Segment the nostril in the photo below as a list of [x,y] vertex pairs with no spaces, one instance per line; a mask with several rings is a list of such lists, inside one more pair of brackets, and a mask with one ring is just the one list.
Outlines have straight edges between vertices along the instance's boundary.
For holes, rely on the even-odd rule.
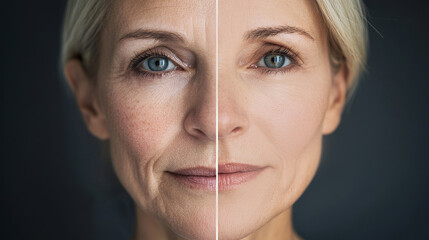
[[195,134],[201,136],[205,136],[206,135],[205,132],[204,133],[201,129],[197,128],[194,128],[194,130]]
[[205,107],[201,109],[194,109],[189,112],[186,116],[183,123],[183,128],[187,134],[197,139],[202,140],[216,141],[216,131],[215,114],[213,114],[213,111],[208,111]]
[[235,128],[230,132],[232,133],[236,133],[241,131],[243,129],[241,127],[237,127]]

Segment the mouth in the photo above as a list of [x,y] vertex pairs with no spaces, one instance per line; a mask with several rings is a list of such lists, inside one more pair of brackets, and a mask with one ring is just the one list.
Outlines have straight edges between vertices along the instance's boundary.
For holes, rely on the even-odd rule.
[[[219,191],[226,191],[235,189],[239,187],[239,186],[255,177],[266,168],[252,165],[236,163],[218,164],[218,185]],[[172,172],[166,172],[175,178],[179,182],[190,188],[208,191],[216,191],[216,168],[200,167],[193,168],[182,169]]]
[[225,164],[218,165],[218,185],[219,191],[223,191],[232,190],[238,188],[239,186],[255,177],[266,168],[264,167],[256,166],[252,165],[235,163],[229,163]]
[[182,169],[172,172],[167,172],[170,174],[178,181],[183,184],[193,189],[198,189],[208,191],[216,191],[216,168],[198,167],[194,168],[190,168]]

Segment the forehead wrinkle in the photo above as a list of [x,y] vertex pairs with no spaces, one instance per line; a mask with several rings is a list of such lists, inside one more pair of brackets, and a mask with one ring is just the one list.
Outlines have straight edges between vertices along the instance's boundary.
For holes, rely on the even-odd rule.
[[140,29],[133,31],[126,34],[119,39],[119,41],[130,39],[152,39],[161,41],[180,42],[184,42],[185,40],[184,39],[179,33],[167,31],[155,30],[147,29],[149,30],[143,29]]
[[[210,55],[215,52],[214,47],[209,47],[215,44],[215,6],[213,1],[201,2],[199,1],[189,6],[186,4],[181,5],[173,1],[160,1],[155,4],[150,4],[144,1],[115,1],[115,6],[109,18],[109,29],[104,33],[112,37],[107,37],[112,54],[118,49],[122,49],[121,39],[132,38],[143,38],[151,41],[165,43],[173,43],[191,50],[201,56],[207,55],[210,50]],[[138,32],[138,29],[143,29],[143,32]],[[165,33],[174,33],[172,34],[163,34]]]
[[[141,36],[142,37],[152,37],[156,40],[172,41],[185,42],[189,43],[195,41],[201,43],[202,34],[193,27],[191,27],[200,25],[204,27],[204,23],[199,23],[202,17],[207,16],[207,14],[201,14],[201,10],[211,5],[205,4],[197,4],[186,7],[185,5],[170,5],[172,4],[178,4],[170,1],[157,1],[157,4],[149,4],[145,1],[118,1],[116,4],[114,17],[115,19],[113,23],[116,27],[118,33],[122,32],[121,34],[116,34],[116,39],[121,39],[129,37],[133,38]],[[132,32],[132,29],[139,29],[137,28],[146,29],[152,33],[135,34],[131,34],[126,37],[122,30]],[[182,23],[182,24],[168,23],[171,18],[171,14],[181,20],[175,23]],[[157,34],[162,31],[164,32],[175,33],[173,35]],[[182,20],[187,20],[189,26],[184,25]],[[145,15],[150,16],[149,20],[141,21],[147,18]],[[153,18],[153,15],[159,15],[159,17]],[[195,37],[199,37],[200,39],[195,39]],[[192,29],[185,30],[190,27]],[[196,13],[199,13],[196,18]]]

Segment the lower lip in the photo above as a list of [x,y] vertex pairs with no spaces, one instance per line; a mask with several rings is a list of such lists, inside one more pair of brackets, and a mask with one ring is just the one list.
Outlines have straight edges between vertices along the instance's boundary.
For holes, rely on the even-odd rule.
[[225,191],[232,190],[237,188],[241,185],[255,177],[261,172],[262,172],[263,168],[255,170],[242,172],[226,173],[219,173],[218,181],[219,181],[218,185],[219,191]]

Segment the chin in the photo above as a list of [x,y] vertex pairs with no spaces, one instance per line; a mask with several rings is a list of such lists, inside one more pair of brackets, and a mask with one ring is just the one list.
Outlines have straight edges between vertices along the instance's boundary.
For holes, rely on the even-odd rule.
[[177,222],[171,223],[175,225],[170,228],[178,235],[186,239],[195,240],[216,240],[216,225],[215,216],[207,216],[203,213],[192,214],[190,211],[183,212],[190,215],[182,216],[182,219]]
[[260,216],[260,211],[249,211],[247,215],[241,214],[237,215],[237,214],[232,215],[219,213],[219,239],[226,240],[235,240],[244,238],[256,231],[263,226],[266,221],[264,220],[264,216]]

